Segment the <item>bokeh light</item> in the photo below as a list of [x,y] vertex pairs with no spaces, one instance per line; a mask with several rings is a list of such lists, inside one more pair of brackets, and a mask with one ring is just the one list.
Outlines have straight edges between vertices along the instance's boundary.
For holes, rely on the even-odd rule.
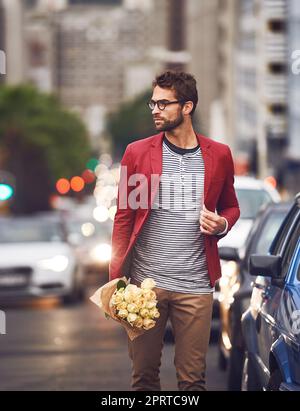
[[78,192],[82,191],[85,185],[84,179],[78,176],[76,176],[71,179],[71,187],[73,191]]
[[93,216],[95,219],[96,220],[100,222],[104,222],[108,220],[109,216],[109,212],[107,208],[108,207],[103,206],[99,206],[95,208],[93,212]]
[[61,194],[65,194],[69,192],[70,188],[70,183],[67,179],[63,178],[62,178],[57,181],[56,186],[57,191]]
[[83,179],[86,184],[90,184],[94,182],[96,177],[95,176],[95,175],[91,170],[87,169],[81,174],[83,175],[81,175]]
[[95,158],[91,158],[91,160],[90,158],[86,164],[86,168],[94,172],[99,163],[99,160]]
[[266,177],[264,181],[268,184],[272,186],[274,188],[276,188],[277,184],[277,182],[274,176],[270,176]]
[[93,235],[95,231],[95,227],[94,224],[90,223],[84,223],[83,225],[82,223],[81,230],[82,234],[86,237],[89,237]]
[[12,196],[14,192],[13,188],[10,185],[6,184],[0,184],[0,201],[4,201],[7,200],[12,197]]

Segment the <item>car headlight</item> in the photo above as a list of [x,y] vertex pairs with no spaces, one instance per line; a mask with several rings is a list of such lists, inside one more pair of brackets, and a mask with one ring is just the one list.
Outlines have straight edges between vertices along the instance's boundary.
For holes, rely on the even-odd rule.
[[235,283],[238,272],[238,266],[236,262],[234,261],[228,261],[220,260],[222,261],[221,265],[222,269],[222,275],[220,281],[220,287]]
[[111,257],[112,250],[111,245],[107,244],[101,244],[99,245],[98,245],[91,250],[90,255],[92,258],[94,260],[98,262],[106,262],[110,261]]
[[61,272],[65,271],[69,263],[69,259],[66,256],[62,255],[58,255],[48,259],[43,259],[39,261],[38,260],[37,266],[40,268],[57,272]]
[[224,304],[228,308],[234,301],[234,297],[235,293],[239,290],[240,286],[239,265],[234,261],[227,261],[222,264],[222,275],[219,281],[220,289],[219,302]]

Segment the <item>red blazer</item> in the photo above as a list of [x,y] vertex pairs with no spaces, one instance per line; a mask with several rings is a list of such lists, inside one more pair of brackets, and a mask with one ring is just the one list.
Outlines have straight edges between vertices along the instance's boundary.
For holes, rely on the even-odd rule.
[[[156,178],[154,183],[150,184],[151,174],[162,175],[162,143],[164,132],[150,137],[136,141],[128,145],[121,162],[121,166],[127,166],[127,173],[121,172],[118,194],[118,201],[112,236],[112,256],[109,271],[110,280],[129,275],[133,247],[140,232],[150,212],[159,184],[159,177]],[[226,235],[238,219],[240,215],[239,206],[234,188],[234,167],[230,149],[227,145],[216,142],[202,135],[197,134],[202,153],[205,168],[204,189],[204,201],[206,208],[226,218],[228,222],[228,230],[226,234],[218,236],[205,235],[205,249],[210,280],[212,287],[221,275],[221,270],[217,244],[218,240]],[[141,207],[135,210],[125,204],[120,205],[122,200],[127,199],[132,190],[137,190],[137,186],[128,185],[128,180],[131,174],[139,173],[146,176],[145,181],[139,185],[140,192],[148,193],[147,207]]]

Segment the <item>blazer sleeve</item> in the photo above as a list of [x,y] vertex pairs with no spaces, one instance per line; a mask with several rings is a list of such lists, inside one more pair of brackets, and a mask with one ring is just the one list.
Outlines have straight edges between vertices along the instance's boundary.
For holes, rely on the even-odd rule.
[[117,200],[117,210],[115,215],[111,241],[112,251],[111,261],[109,267],[109,279],[118,277],[122,274],[118,273],[116,268],[120,266],[120,262],[123,258],[127,250],[133,229],[135,218],[135,210],[131,208],[128,203],[128,197],[133,188],[134,187],[128,185],[128,181],[130,177],[134,172],[133,167],[133,163],[131,150],[131,146],[128,145],[121,161],[121,169]]
[[227,232],[222,235],[217,236],[218,240],[224,237],[230,230],[239,218],[240,214],[240,210],[236,194],[234,187],[234,165],[232,156],[230,148],[227,145],[227,159],[226,163],[227,165],[225,182],[216,207],[218,214],[226,219],[228,223],[228,228]]

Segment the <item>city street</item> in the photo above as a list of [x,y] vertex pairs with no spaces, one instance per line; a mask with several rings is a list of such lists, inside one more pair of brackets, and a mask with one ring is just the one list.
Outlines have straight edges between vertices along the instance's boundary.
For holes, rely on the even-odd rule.
[[[130,361],[127,354],[126,335],[122,328],[112,320],[106,320],[102,312],[92,303],[88,299],[82,304],[70,307],[64,307],[54,300],[50,300],[17,306],[2,308],[6,313],[7,329],[7,335],[0,335],[0,354],[1,358],[0,373],[0,390],[82,390],[111,391],[130,390]],[[207,384],[209,390],[225,390],[226,384],[226,374],[218,370],[217,363],[217,350],[215,330],[212,334],[213,343],[210,347],[207,362]],[[168,341],[164,347],[161,372],[162,390],[177,390],[175,370],[173,364],[173,355],[174,345]],[[91,287],[86,295],[94,293]]]

